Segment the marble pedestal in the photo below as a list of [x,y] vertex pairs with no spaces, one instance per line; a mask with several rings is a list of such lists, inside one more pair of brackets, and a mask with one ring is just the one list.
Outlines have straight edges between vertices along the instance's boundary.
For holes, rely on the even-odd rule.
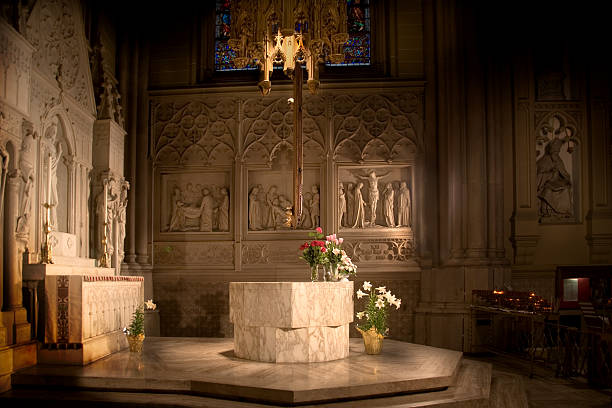
[[258,361],[283,363],[296,362],[320,362],[341,359],[349,356],[349,323],[353,321],[353,282],[231,282],[229,286],[230,302],[230,320],[234,325],[234,354],[238,357]]

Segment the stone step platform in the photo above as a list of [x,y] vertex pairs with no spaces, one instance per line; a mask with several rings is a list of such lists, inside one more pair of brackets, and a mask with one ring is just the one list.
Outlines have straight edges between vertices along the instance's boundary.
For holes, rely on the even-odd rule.
[[74,400],[75,406],[90,398],[117,402],[124,401],[126,405],[137,404],[163,406],[182,406],[249,407],[297,405],[313,407],[331,403],[338,407],[363,407],[367,397],[367,407],[396,406],[406,407],[421,406],[441,407],[460,406],[488,406],[491,382],[491,366],[484,363],[463,360],[460,352],[385,339],[382,355],[370,356],[364,353],[362,339],[351,339],[350,355],[347,359],[320,363],[302,363],[280,364],[249,361],[234,357],[232,339],[188,338],[146,338],[143,355],[122,351],[83,367],[67,366],[38,366],[20,371],[12,376],[13,390],[4,397],[16,400],[36,399],[38,395],[48,401],[56,397],[65,405]]

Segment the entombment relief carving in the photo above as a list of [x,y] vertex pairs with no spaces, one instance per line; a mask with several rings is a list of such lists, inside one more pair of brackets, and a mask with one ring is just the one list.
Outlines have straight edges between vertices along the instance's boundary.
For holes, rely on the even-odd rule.
[[574,199],[576,193],[579,168],[578,162],[580,156],[572,153],[579,145],[579,140],[575,137],[576,131],[574,127],[568,124],[566,119],[560,113],[551,116],[540,125],[536,141],[536,153],[537,194],[539,201],[539,210],[540,222],[544,223],[567,222],[576,222],[576,215]]
[[207,185],[198,184],[194,185],[192,182],[188,182],[183,186],[177,183],[172,187],[171,200],[169,215],[169,222],[166,231],[171,232],[204,232],[229,231],[229,193],[226,187],[213,184],[205,184]]

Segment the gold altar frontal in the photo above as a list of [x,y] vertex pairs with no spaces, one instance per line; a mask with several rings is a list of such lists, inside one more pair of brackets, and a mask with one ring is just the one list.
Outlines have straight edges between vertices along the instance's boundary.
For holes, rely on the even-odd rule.
[[491,378],[491,368],[489,364],[463,360],[460,352],[386,339],[382,355],[372,356],[365,354],[362,339],[350,339],[350,355],[346,359],[316,363],[268,363],[235,358],[232,339],[202,338],[162,338],[146,337],[143,354],[122,351],[85,366],[37,366],[23,370],[13,375],[13,390],[0,396],[18,401],[44,400],[48,403],[61,400],[61,406],[77,406],[87,400],[104,401],[120,404],[136,401],[143,404],[149,402],[163,406],[250,407],[297,405],[314,406],[334,402],[336,407],[371,407],[394,406],[409,407],[418,406],[441,407],[461,402],[462,406],[488,406]]

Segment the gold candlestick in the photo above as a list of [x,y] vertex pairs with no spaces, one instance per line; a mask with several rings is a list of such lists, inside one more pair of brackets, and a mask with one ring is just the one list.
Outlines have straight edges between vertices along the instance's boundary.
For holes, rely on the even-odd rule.
[[107,228],[108,224],[105,220],[103,227],[104,228],[102,240],[101,245],[102,249],[102,253],[99,260],[99,266],[105,268],[109,268],[110,266],[110,261],[108,252],[107,241]]
[[46,216],[45,222],[43,226],[43,231],[44,237],[43,242],[41,248],[41,264],[53,264],[52,255],[52,249],[49,237],[52,230],[50,223],[50,211],[53,204],[47,203],[42,204],[46,210]]

